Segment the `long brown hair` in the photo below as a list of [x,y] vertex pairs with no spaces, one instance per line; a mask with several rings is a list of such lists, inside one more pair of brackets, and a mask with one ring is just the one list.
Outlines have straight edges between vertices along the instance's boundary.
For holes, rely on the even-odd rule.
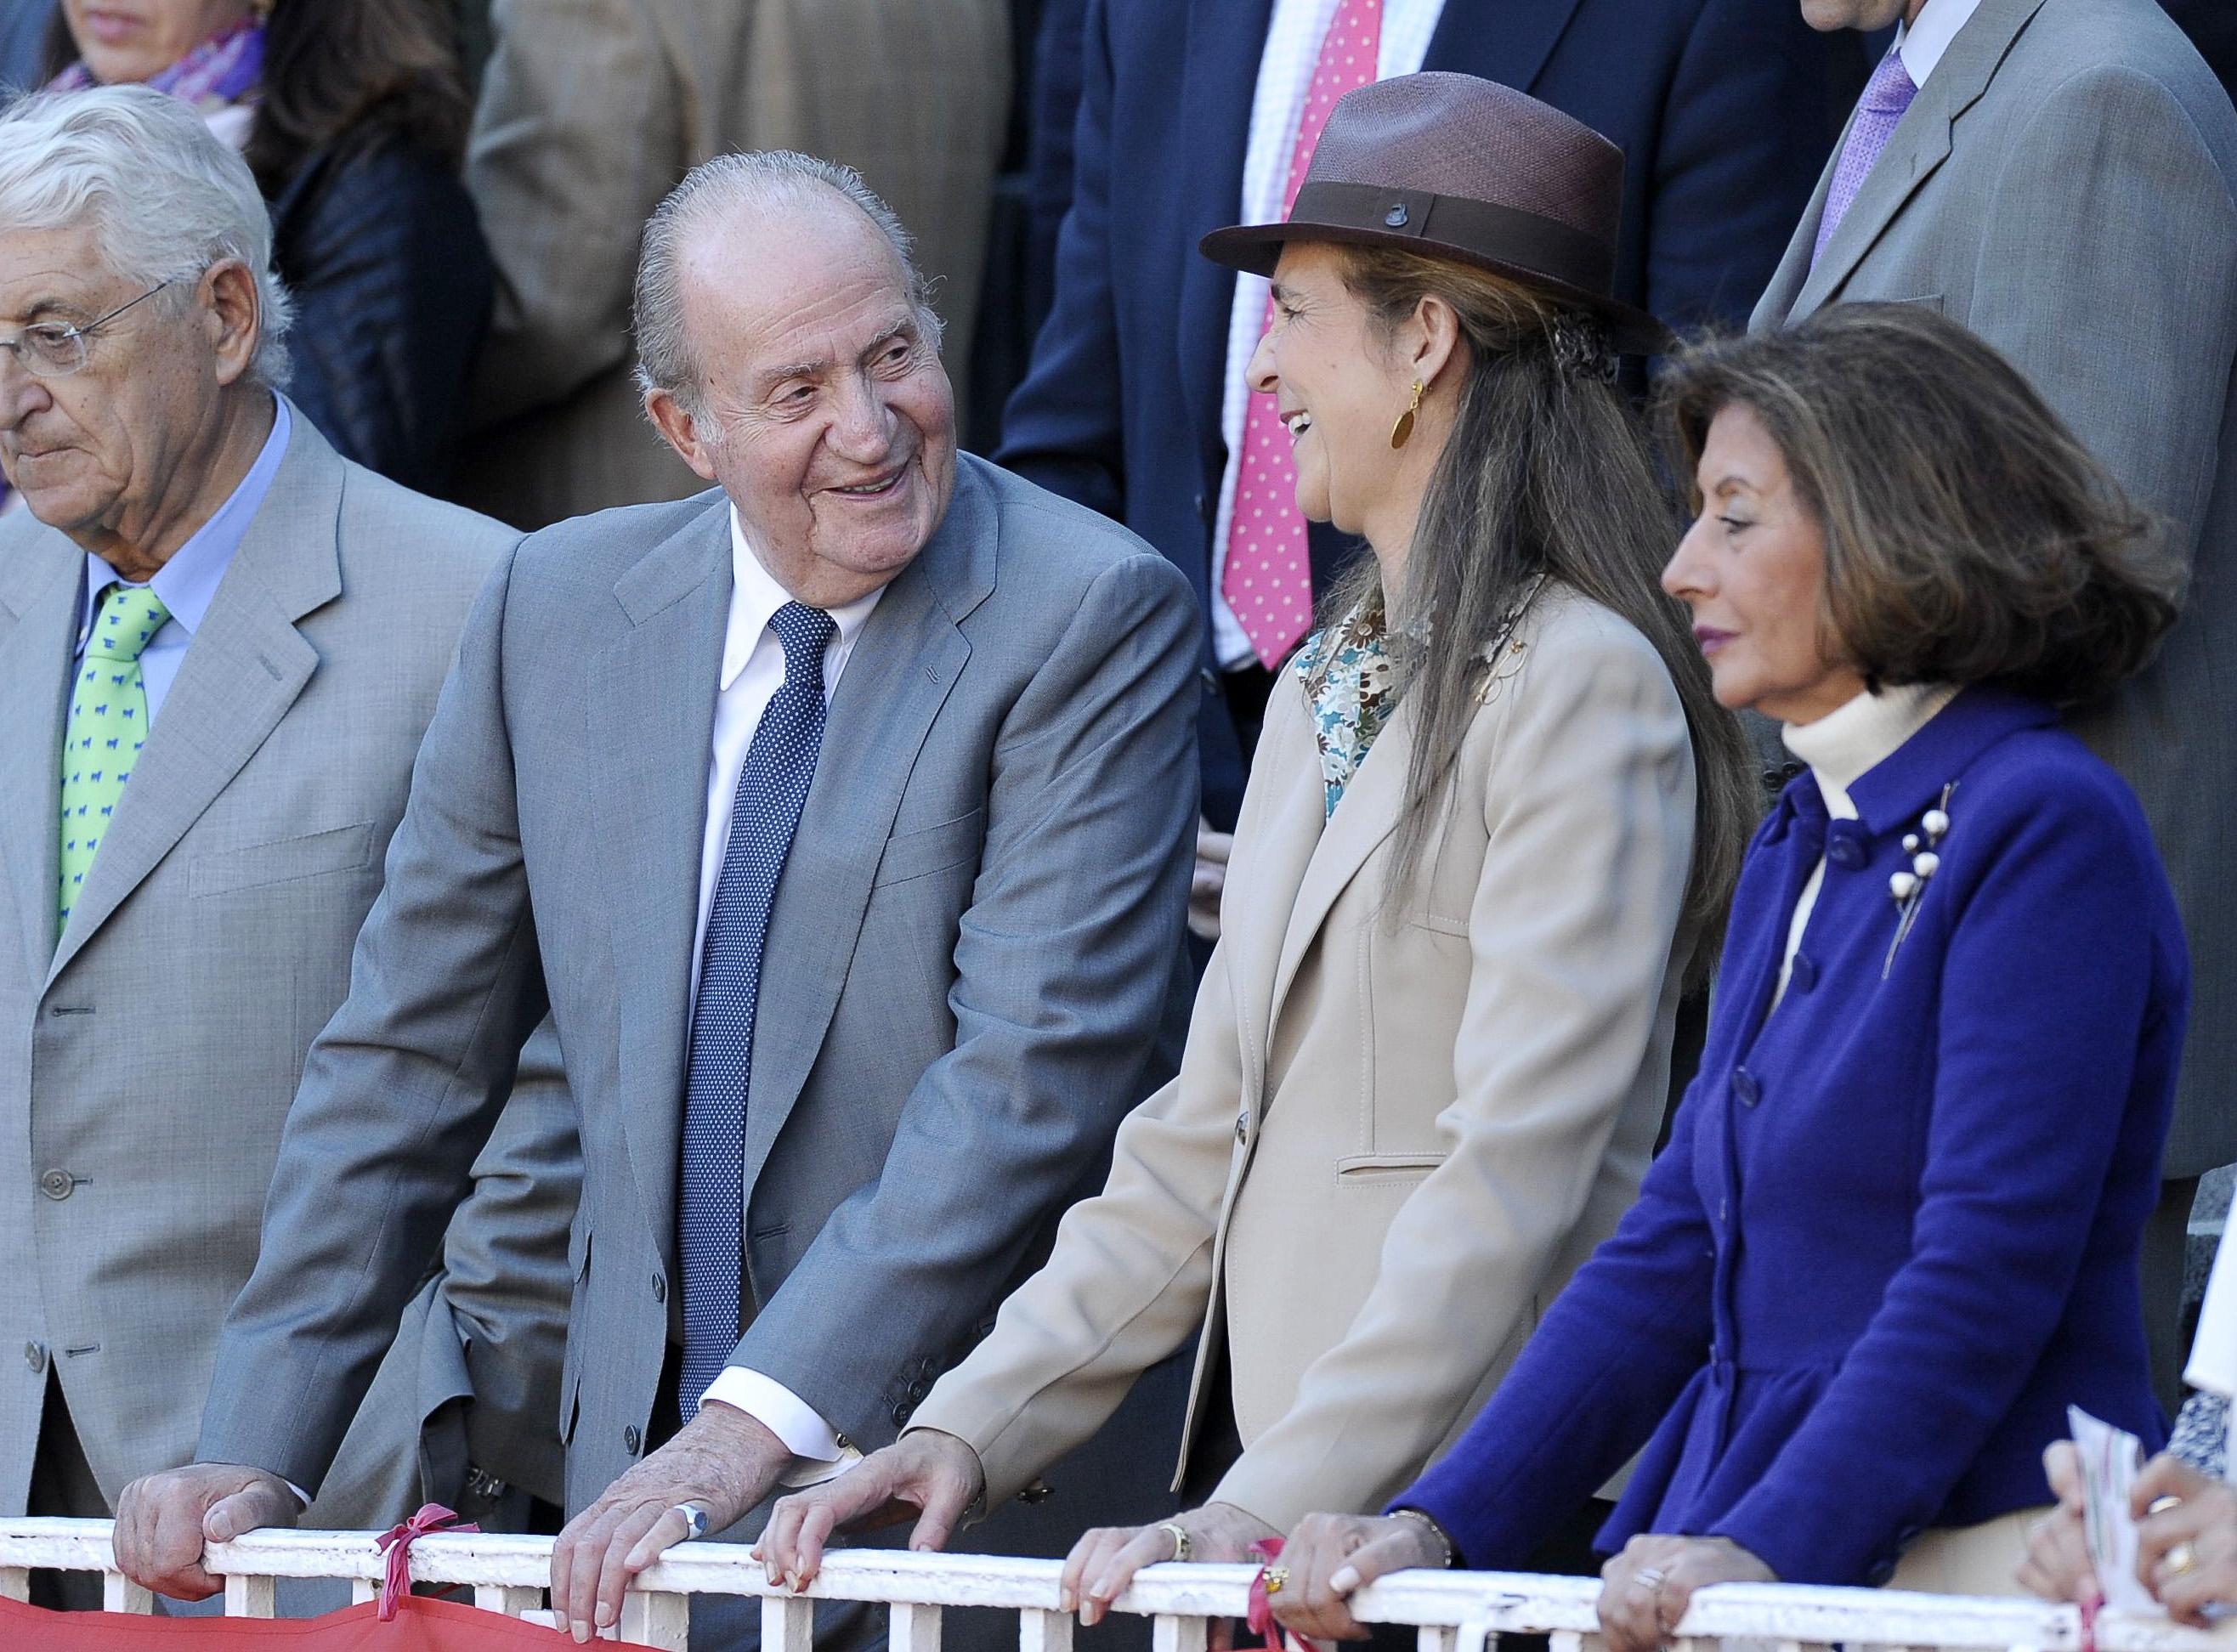
[[[1396,690],[1413,702],[1415,731],[1396,849],[1402,883],[1416,871],[1438,811],[1450,803],[1448,780],[1475,709],[1486,647],[1541,577],[1557,580],[1633,625],[1656,649],[1676,687],[1693,738],[1697,816],[1684,919],[1697,937],[1694,974],[1705,977],[1717,954],[1732,885],[1760,805],[1742,727],[1714,699],[1706,667],[1679,607],[1659,589],[1660,569],[1677,540],[1678,524],[1641,420],[1615,385],[1579,360],[1572,344],[1591,324],[1524,287],[1463,264],[1396,249],[1362,248],[1347,253],[1345,283],[1383,328],[1396,328],[1432,294],[1451,306],[1468,347],[1466,377],[1452,429],[1425,494],[1392,624],[1433,616],[1424,635],[1395,657]],[[1329,597],[1332,614],[1382,596],[1377,563],[1368,557]]]
[[2140,510],[2016,368],[1963,326],[1916,304],[1853,304],[1829,307],[1783,333],[1706,342],[1679,359],[1662,385],[1667,418],[1690,477],[1717,412],[1735,404],[1752,410],[1778,447],[1802,502],[1823,530],[1825,566],[1825,625],[1871,686],[1993,681],[2063,705],[2093,701],[2143,667],[2176,617],[2187,576],[2161,523]]
[[[306,157],[352,129],[387,129],[456,166],[463,158],[472,109],[459,63],[452,10],[441,0],[275,0],[267,18],[261,86],[244,155],[267,200],[277,194]],[[62,7],[57,3],[46,40],[48,76],[59,73],[79,56]]]

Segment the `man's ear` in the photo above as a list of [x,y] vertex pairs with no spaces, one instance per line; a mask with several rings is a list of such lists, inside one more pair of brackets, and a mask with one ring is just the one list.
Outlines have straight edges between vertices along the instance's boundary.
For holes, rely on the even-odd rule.
[[712,482],[717,479],[709,445],[698,430],[696,415],[682,400],[670,392],[656,386],[645,392],[643,404],[649,418],[671,447],[701,479]]
[[210,267],[201,276],[197,294],[217,359],[216,376],[221,385],[231,385],[246,373],[253,362],[263,328],[261,292],[254,273],[246,263],[237,259],[222,259]]

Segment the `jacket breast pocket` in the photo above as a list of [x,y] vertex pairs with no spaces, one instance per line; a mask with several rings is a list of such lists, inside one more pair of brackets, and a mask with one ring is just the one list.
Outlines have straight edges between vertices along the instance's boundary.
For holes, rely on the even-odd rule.
[[213,852],[196,856],[189,866],[189,893],[199,898],[365,868],[373,861],[373,824],[366,822],[225,851]]
[[982,806],[959,817],[927,828],[895,835],[886,841],[873,885],[881,887],[933,874],[965,864],[976,865],[982,845],[986,812]]
[[1445,1154],[1435,1152],[1413,1153],[1394,1152],[1349,1155],[1337,1160],[1335,1168],[1338,1186],[1359,1186],[1421,1181],[1445,1162]]

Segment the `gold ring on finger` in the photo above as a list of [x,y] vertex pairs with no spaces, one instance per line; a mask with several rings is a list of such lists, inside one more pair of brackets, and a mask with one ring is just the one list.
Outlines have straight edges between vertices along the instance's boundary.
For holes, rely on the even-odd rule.
[[2169,1576],[2180,1576],[2194,1570],[2197,1563],[2194,1546],[2188,1542],[2182,1542],[2174,1545],[2168,1550],[2163,1563]]
[[1264,1591],[1270,1596],[1278,1594],[1286,1587],[1290,1577],[1289,1568],[1275,1566],[1267,1568],[1264,1572]]

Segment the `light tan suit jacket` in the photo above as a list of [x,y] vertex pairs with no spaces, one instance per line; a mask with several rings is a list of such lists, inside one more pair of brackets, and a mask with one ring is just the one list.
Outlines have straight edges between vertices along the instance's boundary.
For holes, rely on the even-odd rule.
[[687,497],[704,487],[645,421],[632,377],[631,292],[642,229],[650,213],[690,168],[720,153],[789,148],[855,166],[916,237],[920,266],[937,280],[950,363],[968,361],[992,194],[1009,110],[1010,51],[1005,0],[494,0],[492,53],[485,75],[465,172],[497,266],[499,290],[475,389],[477,432],[462,454],[452,486],[459,500],[526,530],[609,506]]
[[1215,952],[1198,1000],[1181,1072],[1123,1127],[1105,1191],[1068,1214],[1048,1265],[1007,1300],[987,1341],[934,1389],[914,1418],[973,1445],[997,1501],[1096,1430],[1140,1372],[1203,1328],[1188,1438],[1200,1424],[1217,1337],[1227,1338],[1244,1455],[1214,1494],[1284,1530],[1310,1509],[1376,1509],[1457,1435],[1507,1368],[1547,1303],[1633,1201],[1659,1129],[1688,939],[1677,934],[1693,836],[1694,779],[1687,727],[1666,669],[1635,629],[1561,588],[1547,588],[1497,662],[1458,760],[1451,807],[1427,842],[1424,879],[1394,891],[1393,849],[1412,727],[1404,701],[1325,824],[1318,747],[1301,684],[1287,675],[1275,692],[1241,816]]

